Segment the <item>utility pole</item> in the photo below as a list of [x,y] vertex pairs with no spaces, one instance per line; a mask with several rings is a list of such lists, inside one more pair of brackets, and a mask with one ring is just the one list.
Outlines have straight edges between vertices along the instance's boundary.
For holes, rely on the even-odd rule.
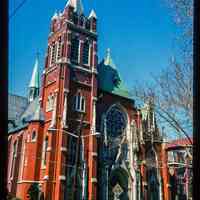
[[72,200],[76,200],[76,190],[77,186],[78,170],[80,158],[80,148],[81,136],[83,124],[83,117],[84,117],[83,113],[81,113],[80,122],[79,126],[77,130],[77,137],[78,135],[77,142],[77,148],[75,158],[75,170],[73,182],[72,193]]

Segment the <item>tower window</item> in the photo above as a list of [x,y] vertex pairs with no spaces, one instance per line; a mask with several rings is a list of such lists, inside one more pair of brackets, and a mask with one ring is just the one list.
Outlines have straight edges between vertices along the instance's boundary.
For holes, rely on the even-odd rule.
[[78,23],[78,16],[75,12],[73,16],[73,21],[76,26]]
[[86,29],[89,30],[90,30],[90,20],[87,20],[86,23]]
[[84,23],[84,19],[83,15],[80,19],[80,26],[83,27]]
[[69,152],[68,156],[68,160],[71,165],[75,164],[75,157],[76,153],[77,139],[73,137],[70,136],[69,141],[69,145],[68,143],[69,147],[69,151],[67,152]]
[[55,63],[56,53],[56,46],[55,41],[52,46],[51,59],[51,64],[54,64]]
[[60,36],[58,41],[57,50],[57,61],[61,58],[62,48],[61,36]]
[[71,44],[71,59],[72,63],[73,61],[77,63],[78,63],[79,53],[79,41],[77,37],[76,37],[72,39]]
[[36,135],[37,137],[36,131],[33,131],[31,139],[32,142],[36,141]]
[[88,41],[86,41],[83,46],[83,64],[89,65],[89,60],[90,46]]
[[47,135],[43,143],[42,159],[42,166],[45,167],[46,166],[47,156],[48,141],[48,138]]
[[85,97],[83,96],[79,93],[75,96],[75,104],[74,109],[79,112],[85,112]]

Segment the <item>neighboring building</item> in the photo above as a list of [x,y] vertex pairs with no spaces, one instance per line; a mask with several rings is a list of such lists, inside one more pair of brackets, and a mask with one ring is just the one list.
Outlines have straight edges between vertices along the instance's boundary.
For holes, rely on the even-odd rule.
[[12,94],[9,94],[8,99],[8,123],[9,121],[8,127],[11,128],[15,126],[16,126],[16,120],[19,119],[20,115],[24,112],[28,105],[28,99],[24,97]]
[[42,79],[42,83],[39,94],[39,83],[38,60],[36,60],[29,88],[28,106],[23,114],[19,116],[17,126],[9,130],[9,144],[8,191],[24,200],[29,199],[28,195],[33,185],[38,184],[38,188],[46,200],[57,200],[86,199],[90,200],[94,199],[105,200],[118,199],[145,200],[159,200],[163,196],[162,175],[160,164],[162,157],[162,139],[158,130],[152,102],[147,103],[141,110],[137,109],[131,96],[126,88],[108,49],[105,59],[98,66],[97,53],[98,42],[97,37],[97,17],[93,9],[88,17],[84,15],[81,0],[69,0],[62,13],[55,13],[51,21],[51,29],[48,41],[48,47]]
[[164,199],[175,200],[191,200],[192,198],[192,176],[193,178],[192,169],[192,145],[190,141],[187,138],[181,139],[171,141],[165,145],[165,150],[167,167],[165,168],[167,176],[165,177],[166,182],[165,186],[168,186],[168,188],[164,188],[169,191],[165,193],[169,195],[164,197],[166,198]]

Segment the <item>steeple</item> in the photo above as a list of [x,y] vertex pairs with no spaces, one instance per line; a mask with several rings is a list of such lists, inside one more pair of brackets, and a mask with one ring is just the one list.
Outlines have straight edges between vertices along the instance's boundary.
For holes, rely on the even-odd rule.
[[38,95],[39,97],[39,66],[38,55],[37,55],[34,67],[32,74],[31,80],[29,84],[29,98],[28,96],[29,102],[30,102],[34,100]]
[[58,14],[56,10],[52,18],[52,20],[57,19],[58,18]]
[[73,7],[75,12],[76,12],[80,15],[83,14],[83,9],[84,11],[82,1],[80,0],[68,0],[68,1],[65,7],[69,6],[69,5]]
[[107,50],[106,58],[104,60],[104,64],[109,66],[115,69],[116,69],[116,67],[111,57],[111,53],[109,52],[111,52],[109,48]]
[[97,16],[94,10],[92,9],[90,13],[88,18],[91,19],[89,18],[93,18],[97,19]]

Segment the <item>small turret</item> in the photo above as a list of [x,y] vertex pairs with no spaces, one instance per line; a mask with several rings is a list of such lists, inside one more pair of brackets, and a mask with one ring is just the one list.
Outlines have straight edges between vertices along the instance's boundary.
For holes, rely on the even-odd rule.
[[88,18],[90,19],[91,18],[97,19],[97,16],[94,10],[92,9],[90,13]]
[[80,0],[68,0],[68,1],[65,7],[71,6],[75,9],[73,10],[79,14],[79,15],[83,14],[83,9],[84,11],[82,1]]
[[38,57],[37,55],[34,67],[32,74],[31,80],[29,86],[29,95],[28,97],[29,103],[33,101],[35,98],[39,96],[39,64]]
[[106,54],[106,56],[104,60],[104,64],[109,66],[115,69],[116,69],[116,67],[111,57],[111,52],[109,48],[108,47]]
[[58,14],[56,10],[52,18],[50,19],[54,20],[58,18]]

